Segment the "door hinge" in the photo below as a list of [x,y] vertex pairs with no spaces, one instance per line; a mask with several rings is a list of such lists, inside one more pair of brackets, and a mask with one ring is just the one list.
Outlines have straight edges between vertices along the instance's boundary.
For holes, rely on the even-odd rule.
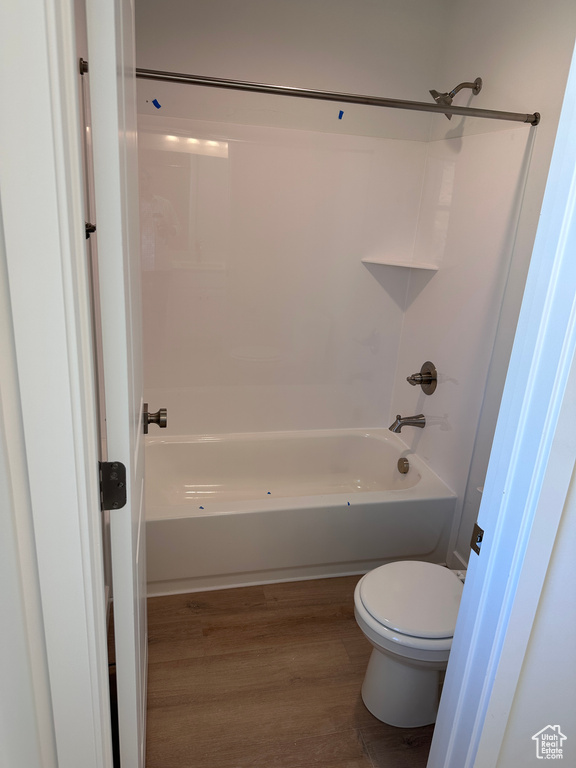
[[480,554],[481,545],[483,540],[484,530],[479,527],[475,522],[470,543],[471,548],[475,553]]
[[85,229],[86,239],[88,239],[92,233],[96,232],[96,226],[93,224],[89,222],[85,222]]
[[119,462],[99,462],[101,510],[113,510],[121,508],[125,506],[127,501],[126,486],[126,466]]

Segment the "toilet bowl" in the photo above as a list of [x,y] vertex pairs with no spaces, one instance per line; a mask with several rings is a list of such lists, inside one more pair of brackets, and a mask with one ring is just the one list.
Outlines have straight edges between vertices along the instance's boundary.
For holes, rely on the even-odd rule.
[[415,561],[402,561],[387,564],[367,573],[357,584],[354,597],[357,623],[373,647],[362,687],[362,698],[369,711],[382,722],[398,727],[415,727],[435,723],[438,706],[440,674],[447,666],[463,586],[458,577],[449,569],[431,563]]

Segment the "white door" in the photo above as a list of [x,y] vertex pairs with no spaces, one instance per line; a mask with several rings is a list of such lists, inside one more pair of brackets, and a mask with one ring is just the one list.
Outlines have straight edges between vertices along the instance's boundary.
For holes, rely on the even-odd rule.
[[86,0],[89,58],[88,57],[93,137],[94,175],[102,330],[102,342],[108,462],[119,461],[126,466],[127,505],[110,513],[110,524],[120,759],[122,768],[140,768],[145,762],[146,678],[147,651],[144,492],[144,453],[143,449],[141,331],[138,191],[135,91],[133,10],[129,0]]

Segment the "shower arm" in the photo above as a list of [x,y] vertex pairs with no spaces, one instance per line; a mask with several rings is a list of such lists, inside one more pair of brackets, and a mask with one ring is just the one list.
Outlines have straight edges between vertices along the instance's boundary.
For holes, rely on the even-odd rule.
[[[445,105],[386,98],[308,89],[218,78],[137,68],[135,72],[137,78],[151,80],[244,91],[329,101],[428,112],[440,114],[450,114],[527,123],[536,126],[540,121],[540,113],[519,113],[459,106]],[[465,87],[470,84],[463,83],[455,88]]]
[[479,93],[482,87],[482,78],[478,78],[473,82],[463,82],[458,85],[448,94],[450,98],[454,98],[455,95],[465,88],[471,89],[476,96]]

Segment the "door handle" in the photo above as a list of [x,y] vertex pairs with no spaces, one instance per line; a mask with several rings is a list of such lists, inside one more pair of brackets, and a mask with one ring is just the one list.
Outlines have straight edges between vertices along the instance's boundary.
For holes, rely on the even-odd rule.
[[149,424],[155,424],[162,428],[166,428],[167,424],[167,408],[161,408],[156,412],[151,414],[148,410],[148,404],[145,402],[143,409],[143,428],[144,434],[148,434],[148,428]]

